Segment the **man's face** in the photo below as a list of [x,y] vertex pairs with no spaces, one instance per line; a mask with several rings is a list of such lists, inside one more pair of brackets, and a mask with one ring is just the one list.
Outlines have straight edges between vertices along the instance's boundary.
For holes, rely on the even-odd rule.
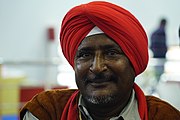
[[135,73],[131,64],[129,60],[118,45],[112,40],[104,34],[98,34],[100,35],[96,35],[90,36],[84,39],[79,46],[75,57],[74,63],[75,63],[74,67],[76,80],[77,85],[84,99],[88,102],[94,104],[101,104],[99,105],[106,104],[120,102],[128,98],[131,93],[132,87],[134,82],[135,74]]

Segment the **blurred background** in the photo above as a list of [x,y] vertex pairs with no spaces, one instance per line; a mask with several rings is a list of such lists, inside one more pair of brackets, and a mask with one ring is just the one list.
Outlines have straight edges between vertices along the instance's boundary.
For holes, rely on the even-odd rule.
[[[19,109],[36,94],[42,91],[53,89],[76,88],[73,70],[62,55],[59,40],[59,35],[60,25],[63,17],[69,9],[76,5],[88,2],[91,0],[68,0],[64,1],[58,0],[0,0],[0,120],[18,120]],[[150,60],[147,68],[145,72],[137,77],[136,81],[142,88],[146,95],[154,95],[167,101],[175,107],[180,110],[180,54],[179,37],[180,17],[179,13],[180,9],[180,0],[145,0],[141,1],[137,0],[107,0],[119,5],[127,9],[136,16],[144,27],[149,39],[149,48]],[[162,18],[166,18],[166,26],[164,30],[165,34],[165,40],[164,44],[167,48],[167,50],[164,57],[155,57],[151,47],[152,43],[151,40],[153,32],[157,29]],[[159,42],[154,44],[160,44]]]

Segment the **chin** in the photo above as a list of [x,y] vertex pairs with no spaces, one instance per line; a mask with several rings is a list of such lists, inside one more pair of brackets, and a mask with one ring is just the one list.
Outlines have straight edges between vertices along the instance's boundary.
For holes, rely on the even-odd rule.
[[92,104],[97,105],[101,105],[113,103],[116,101],[116,97],[113,95],[106,95],[96,96],[93,95],[89,96],[85,96],[86,101]]

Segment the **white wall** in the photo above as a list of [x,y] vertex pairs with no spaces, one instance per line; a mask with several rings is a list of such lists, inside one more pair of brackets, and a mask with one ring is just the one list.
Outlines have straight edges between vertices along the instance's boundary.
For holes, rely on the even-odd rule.
[[[57,56],[56,48],[59,44],[58,37],[60,25],[62,18],[67,11],[73,6],[90,1],[90,0],[45,0],[0,0],[0,57],[6,60],[25,60],[44,59],[52,57]],[[167,28],[168,34],[168,41],[169,45],[173,45],[178,44],[178,37],[177,33],[180,22],[180,17],[179,13],[180,9],[179,4],[180,6],[180,0],[142,0],[144,1],[136,0],[109,0],[124,7],[133,13],[140,21],[143,25],[146,31],[149,35],[152,30],[157,26],[158,21],[161,16],[165,16],[168,20],[168,24]],[[29,70],[29,74],[39,79],[46,79],[45,77],[46,71],[42,68],[36,68],[38,69]],[[53,43],[48,42],[47,37],[47,27],[53,26],[55,30],[55,42]],[[56,79],[55,77],[51,79]],[[53,74],[50,75],[53,76]]]

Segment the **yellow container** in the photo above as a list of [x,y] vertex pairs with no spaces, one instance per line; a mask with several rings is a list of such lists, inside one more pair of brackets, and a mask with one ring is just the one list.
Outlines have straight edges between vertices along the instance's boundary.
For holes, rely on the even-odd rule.
[[9,77],[4,78],[0,76],[0,116],[3,115],[17,115],[19,110],[19,84],[26,78],[24,77],[8,78]]

